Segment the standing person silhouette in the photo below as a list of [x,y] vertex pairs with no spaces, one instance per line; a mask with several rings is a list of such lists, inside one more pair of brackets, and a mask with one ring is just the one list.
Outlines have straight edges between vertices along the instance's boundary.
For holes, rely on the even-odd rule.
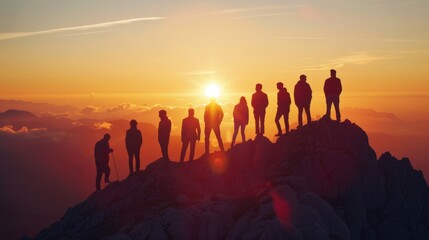
[[287,90],[284,86],[282,82],[278,82],[276,85],[278,90],[279,90],[277,94],[277,110],[275,118],[275,122],[279,133],[274,136],[280,136],[282,135],[282,131],[279,119],[283,116],[285,125],[285,133],[289,133],[289,116],[291,100],[290,95]]
[[255,123],[255,130],[257,135],[262,135],[265,133],[265,129],[264,125],[266,109],[269,103],[268,101],[268,97],[266,93],[262,92],[262,84],[258,83],[255,88],[256,91],[252,96],[251,104],[254,110],[253,113],[254,113]]
[[302,117],[303,111],[304,109],[307,117],[307,124],[311,122],[310,106],[312,97],[312,91],[310,85],[306,82],[307,78],[306,75],[301,75],[299,80],[295,86],[294,91],[294,99],[295,103],[298,108],[298,120],[299,124],[298,127],[302,127],[303,126],[303,122]]
[[209,154],[209,150],[210,142],[209,142],[211,130],[213,130],[216,136],[221,151],[224,151],[223,141],[222,141],[220,129],[220,125],[223,119],[224,114],[222,109],[216,102],[214,98],[212,98],[209,103],[205,108],[204,118],[205,126],[204,132],[205,134],[205,154]]
[[342,86],[341,81],[340,79],[336,77],[336,70],[332,69],[330,71],[331,77],[325,80],[324,88],[325,98],[326,96],[327,111],[325,116],[329,118],[330,120],[330,117],[331,107],[333,103],[335,108],[336,114],[336,118],[339,123],[341,120],[341,116],[339,106],[339,97],[342,91]]
[[137,129],[137,121],[133,119],[133,120],[130,121],[130,127],[131,128],[126,131],[126,135],[125,142],[129,160],[129,164],[130,176],[133,172],[134,174],[133,163],[133,157],[135,157],[136,164],[135,165],[135,170],[137,173],[140,169],[140,152],[141,146],[143,141],[141,131]]
[[109,141],[111,137],[109,134],[105,134],[103,138],[96,143],[94,149],[94,154],[97,172],[96,175],[96,191],[100,191],[100,184],[103,172],[104,174],[104,179],[105,183],[110,183],[109,178],[110,173],[109,162],[109,153],[114,151],[111,149],[109,145]]
[[159,142],[163,158],[163,160],[167,162],[169,161],[168,150],[169,141],[171,129],[171,122],[169,118],[168,120],[167,113],[165,110],[160,110],[159,113],[160,120],[158,130],[158,142]]
[[190,108],[192,109],[188,109],[188,117],[183,119],[182,124],[181,136],[182,146],[180,160],[180,162],[184,162],[184,158],[189,144],[190,146],[190,150],[189,161],[192,161],[194,157],[196,141],[200,141],[201,130],[200,126],[199,121],[198,119],[194,117],[194,109]]
[[233,113],[234,123],[234,131],[232,140],[231,144],[231,148],[235,145],[235,141],[238,133],[239,127],[241,130],[242,142],[245,142],[245,128],[249,121],[249,110],[247,105],[247,101],[243,95],[240,99],[240,102],[236,105],[235,105]]

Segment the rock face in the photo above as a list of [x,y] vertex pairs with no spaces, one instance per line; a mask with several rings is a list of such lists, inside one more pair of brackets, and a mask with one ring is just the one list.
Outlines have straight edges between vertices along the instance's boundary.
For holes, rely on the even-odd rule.
[[329,120],[319,120],[281,137],[274,143],[263,137],[237,145],[225,153],[215,153],[184,164],[171,163],[165,164],[161,159],[149,165],[145,171],[136,174],[121,182],[111,184],[102,191],[94,193],[85,201],[68,210],[61,220],[38,234],[35,239],[207,239],[355,239],[429,239],[429,190],[421,172],[414,170],[408,159],[398,160],[387,153],[377,160],[364,131],[348,121],[340,123]]

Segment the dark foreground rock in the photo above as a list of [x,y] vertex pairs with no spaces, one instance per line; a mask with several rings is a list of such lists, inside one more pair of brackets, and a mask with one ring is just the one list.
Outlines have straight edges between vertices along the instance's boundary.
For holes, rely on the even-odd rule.
[[340,123],[328,120],[319,120],[281,137],[275,144],[262,137],[237,145],[225,153],[218,152],[184,164],[170,163],[166,164],[159,160],[148,166],[146,170],[118,183],[113,183],[103,190],[93,194],[85,201],[68,210],[62,219],[37,235],[35,239],[190,239],[372,239],[429,239],[429,190],[421,172],[413,169],[408,159],[398,160],[386,152],[378,161],[364,131],[348,121]]

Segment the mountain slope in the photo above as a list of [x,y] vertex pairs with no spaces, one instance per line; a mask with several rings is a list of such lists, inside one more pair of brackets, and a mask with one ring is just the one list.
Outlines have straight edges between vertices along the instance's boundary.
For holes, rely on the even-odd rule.
[[215,153],[192,162],[183,164],[172,163],[166,164],[159,160],[148,166],[146,170],[118,183],[113,183],[100,192],[94,193],[85,201],[68,210],[62,219],[37,235],[35,239],[429,239],[429,190],[421,172],[414,170],[407,159],[399,161],[386,152],[377,162],[375,153],[369,145],[365,131],[348,121],[341,123],[323,119],[281,137],[275,144],[263,137],[236,146],[225,153]]

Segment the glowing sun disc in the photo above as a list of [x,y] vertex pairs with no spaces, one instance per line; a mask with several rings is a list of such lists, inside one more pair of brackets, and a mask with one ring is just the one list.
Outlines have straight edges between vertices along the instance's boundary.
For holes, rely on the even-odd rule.
[[211,98],[216,98],[220,96],[220,89],[218,85],[214,84],[211,84],[206,87],[205,92],[206,96],[210,97]]

